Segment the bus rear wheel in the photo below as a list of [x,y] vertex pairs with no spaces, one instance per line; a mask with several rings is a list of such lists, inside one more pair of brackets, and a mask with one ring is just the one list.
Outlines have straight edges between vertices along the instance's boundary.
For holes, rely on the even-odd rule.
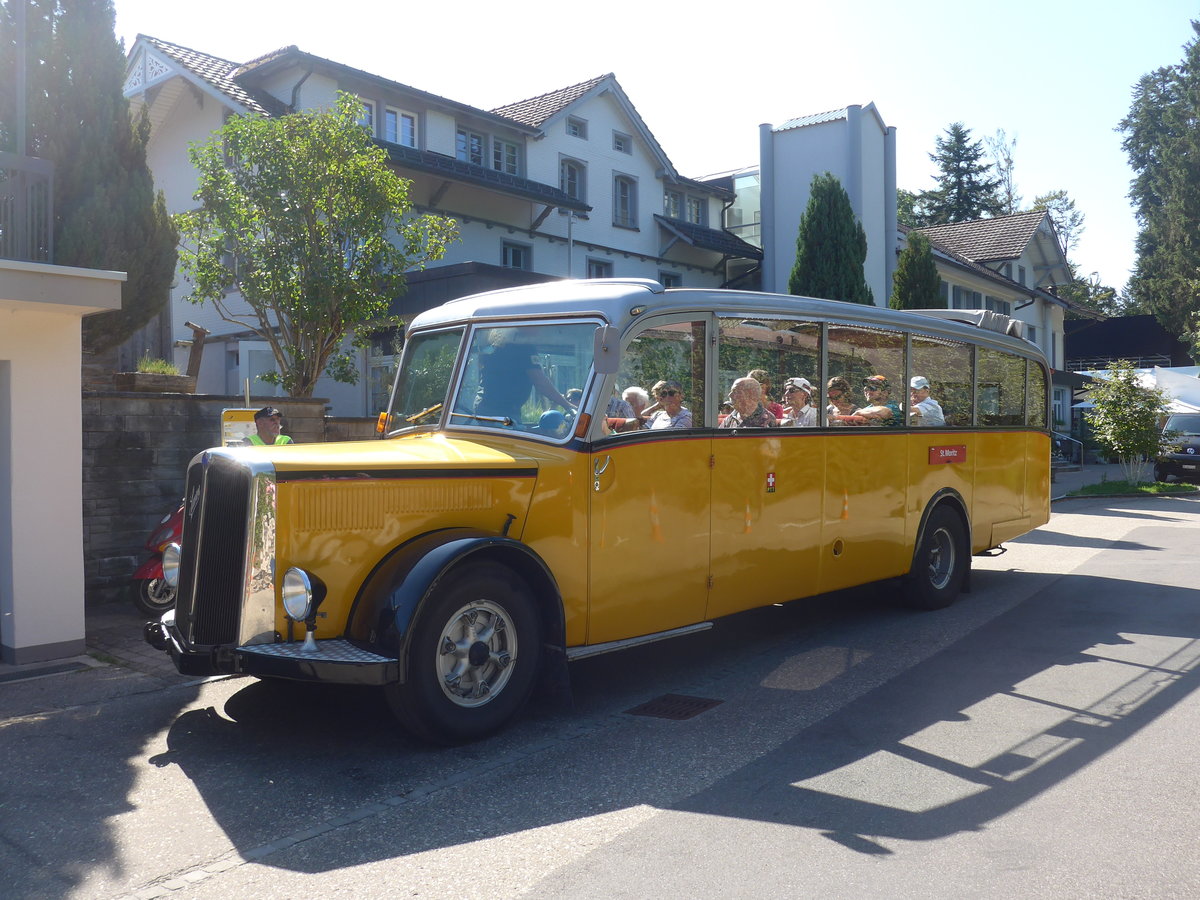
[[391,709],[412,734],[434,743],[453,744],[479,739],[501,728],[519,709],[530,695],[538,665],[541,640],[540,619],[528,584],[508,568],[493,562],[469,563],[443,577],[426,600],[412,634],[406,683],[389,684],[384,690]]
[[907,605],[915,609],[930,610],[945,608],[953,603],[961,591],[970,562],[964,523],[957,513],[945,506],[939,506],[930,514],[925,526],[912,568],[904,583],[904,599]]

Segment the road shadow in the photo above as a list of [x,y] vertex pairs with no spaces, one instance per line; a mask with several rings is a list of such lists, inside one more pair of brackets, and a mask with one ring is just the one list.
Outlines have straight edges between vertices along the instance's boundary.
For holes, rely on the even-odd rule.
[[[538,700],[507,731],[473,745],[442,749],[419,744],[397,727],[377,691],[262,681],[233,682],[221,704],[178,713],[195,695],[167,692],[122,701],[123,709],[80,711],[74,719],[19,722],[2,737],[11,762],[29,758],[29,782],[2,788],[6,818],[0,862],[18,877],[18,896],[64,896],[89,868],[112,866],[104,881],[136,885],[212,861],[180,839],[171,856],[122,863],[109,823],[130,812],[155,781],[154,770],[178,768],[192,789],[177,814],[213,823],[239,856],[287,871],[320,873],[421,853],[644,806],[809,828],[861,853],[885,854],[885,839],[928,840],[977,829],[1065,780],[1148,725],[1200,686],[1200,591],[1192,587],[1196,557],[1182,528],[1145,526],[1076,574],[996,573],[954,608],[927,615],[897,611],[886,604],[890,587],[868,588],[732,617],[705,634],[586,661],[576,667],[574,708]],[[690,686],[726,702],[695,720],[676,723],[624,715],[644,699],[649,683]],[[1130,562],[1145,547],[1160,547],[1150,583]],[[146,754],[146,736],[166,727],[166,749]],[[1004,589],[1028,599],[989,609]],[[909,645],[940,647],[908,663]]]

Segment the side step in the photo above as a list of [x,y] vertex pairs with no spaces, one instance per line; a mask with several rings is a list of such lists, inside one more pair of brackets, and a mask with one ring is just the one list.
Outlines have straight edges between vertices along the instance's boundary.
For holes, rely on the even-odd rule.
[[695,624],[652,634],[598,644],[573,647],[566,650],[567,660],[572,661],[598,655],[695,633],[711,629],[713,625],[713,621],[707,621]]

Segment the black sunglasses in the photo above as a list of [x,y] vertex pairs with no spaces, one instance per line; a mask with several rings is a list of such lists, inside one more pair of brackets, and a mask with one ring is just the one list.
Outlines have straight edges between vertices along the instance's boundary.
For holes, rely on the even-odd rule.
[[668,390],[662,391],[657,394],[658,397],[670,397],[677,396],[681,392],[671,389],[673,390]]

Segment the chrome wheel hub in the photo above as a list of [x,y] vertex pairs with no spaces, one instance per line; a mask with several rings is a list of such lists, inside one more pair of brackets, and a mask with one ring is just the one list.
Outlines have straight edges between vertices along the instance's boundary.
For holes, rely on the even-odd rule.
[[517,656],[517,636],[504,609],[491,601],[481,600],[466,604],[449,618],[441,633],[436,660],[439,683],[445,696],[458,706],[477,707],[485,704],[501,692],[511,676]]

